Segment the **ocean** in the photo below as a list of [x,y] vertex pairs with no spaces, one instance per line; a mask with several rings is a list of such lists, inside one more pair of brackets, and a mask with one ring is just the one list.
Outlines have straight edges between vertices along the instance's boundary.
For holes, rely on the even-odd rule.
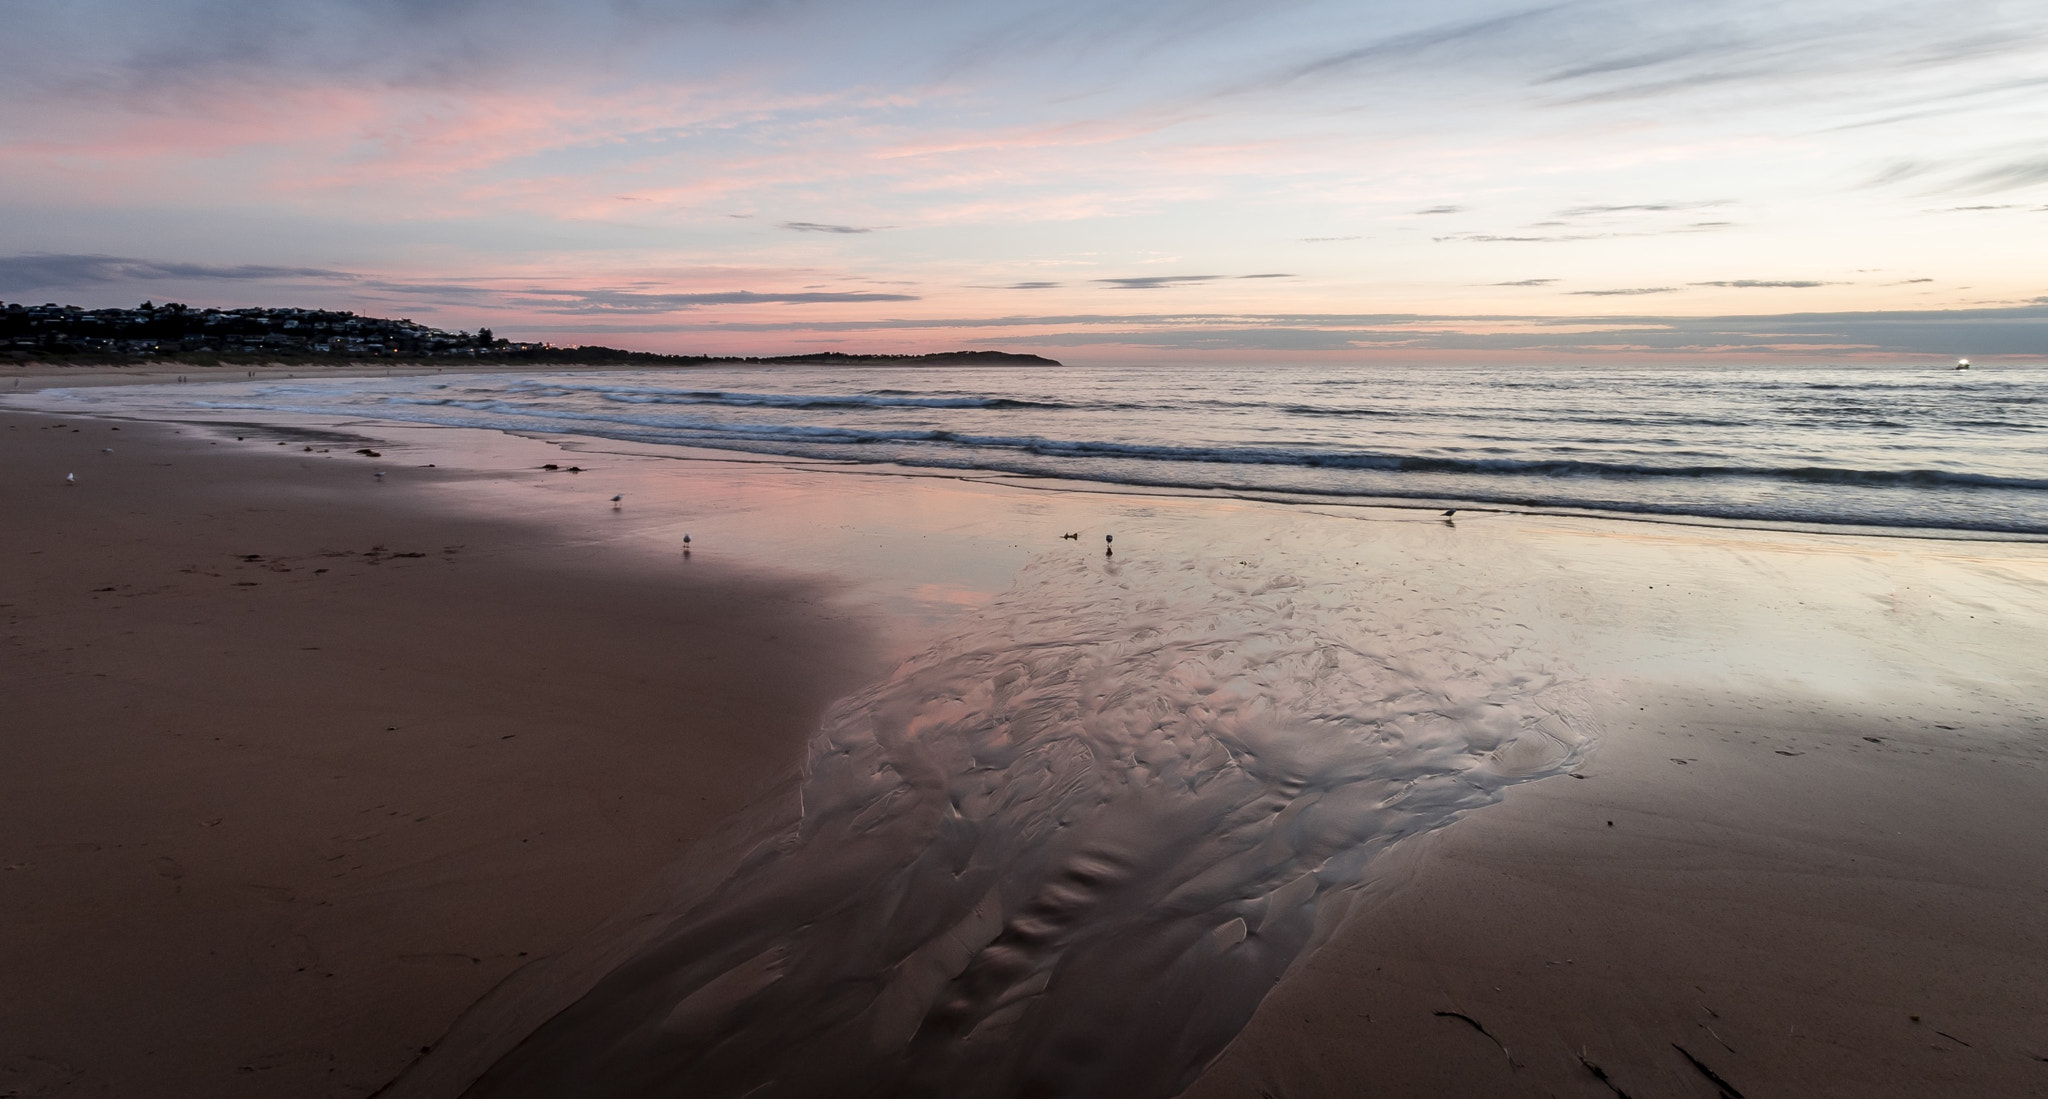
[[203,411],[286,411],[572,435],[831,460],[1050,476],[1122,485],[1699,518],[1779,525],[1840,525],[2025,535],[2048,535],[2048,368],[1729,366],[1358,366],[1320,365],[1003,368],[725,366],[677,371],[381,377],[69,392],[74,400],[138,400]]

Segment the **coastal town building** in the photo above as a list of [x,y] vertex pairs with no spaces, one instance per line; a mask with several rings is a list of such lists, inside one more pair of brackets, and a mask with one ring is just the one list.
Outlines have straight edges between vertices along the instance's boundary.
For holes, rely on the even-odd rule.
[[473,334],[440,330],[411,321],[359,316],[353,312],[295,308],[194,309],[182,304],[145,302],[134,308],[85,309],[76,305],[0,303],[0,350],[37,356],[205,354],[376,357],[469,357],[513,355],[548,350],[546,344],[513,342],[494,338],[487,328]]

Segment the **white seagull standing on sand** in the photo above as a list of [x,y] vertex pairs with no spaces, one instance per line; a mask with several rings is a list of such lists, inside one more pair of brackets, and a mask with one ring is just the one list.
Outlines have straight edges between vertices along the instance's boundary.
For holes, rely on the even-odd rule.
[[75,485],[76,481],[75,477],[75,473],[67,473],[65,480],[66,485]]

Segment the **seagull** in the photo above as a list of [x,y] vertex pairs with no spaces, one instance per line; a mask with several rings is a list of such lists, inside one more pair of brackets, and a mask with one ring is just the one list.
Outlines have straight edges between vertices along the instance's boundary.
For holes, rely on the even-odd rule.
[[68,485],[75,485],[76,481],[75,477],[75,473],[68,473],[64,482]]
[[611,499],[616,511],[621,505],[623,494],[615,494]]
[[374,472],[374,477],[378,479],[383,479],[385,475],[384,471],[379,470]]

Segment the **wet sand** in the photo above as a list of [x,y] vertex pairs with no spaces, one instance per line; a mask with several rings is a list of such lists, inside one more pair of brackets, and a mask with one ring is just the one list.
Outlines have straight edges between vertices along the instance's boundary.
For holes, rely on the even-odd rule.
[[1596,750],[1573,778],[1530,784],[1400,854],[1336,938],[1288,977],[1189,1097],[1382,1095],[1885,1096],[2041,1094],[2048,1082],[2048,850],[2035,836],[2048,814],[2048,682],[2039,659],[2048,619],[2048,556],[2033,548],[1717,535],[1704,539],[1570,536],[1548,557],[1588,594],[1578,617],[1604,638],[1596,664],[1613,692]]
[[[41,471],[7,501],[9,554],[42,583],[11,585],[9,692],[32,699],[27,768],[10,777],[6,861],[34,887],[4,917],[32,930],[0,963],[35,995],[11,1000],[5,1031],[31,1037],[4,1065],[31,1095],[156,1079],[159,1094],[358,1094],[381,1083],[521,959],[563,952],[628,903],[680,849],[747,805],[790,806],[788,779],[835,697],[919,683],[931,664],[896,664],[930,638],[1006,636],[1016,577],[1073,574],[1025,602],[1042,607],[1111,579],[1163,633],[1228,637],[1250,669],[1285,664],[1256,638],[1267,614],[1340,641],[1390,669],[1423,685],[1479,676],[1484,701],[1504,652],[1537,663],[1589,736],[1569,775],[1524,782],[1449,808],[1457,823],[1396,842],[1362,871],[1363,889],[1317,892],[1268,873],[1209,906],[1165,905],[1204,927],[1202,965],[1314,941],[1188,1094],[1204,1096],[2016,1093],[2041,1083],[2048,859],[2025,837],[2047,808],[2038,648],[2048,617],[2048,555],[2041,546],[1736,532],[1479,513],[1450,525],[1404,510],[1295,507],[850,471],[802,463],[662,460],[647,449],[358,424],[406,462],[373,490],[359,458],[290,459],[268,438],[208,448],[166,437],[175,465],[142,469],[117,510],[55,482],[111,436],[36,430],[43,417],[8,417],[9,468]],[[525,1035],[481,1032],[519,1017],[527,1029],[590,990],[590,979],[546,984],[543,962],[490,1002],[527,1004],[466,1028],[407,1079],[417,1094],[454,1094]],[[1065,987],[1056,965],[989,1000],[993,1012]],[[1056,532],[1116,530],[1122,572]],[[1088,1017],[1108,1029],[1137,1009],[1107,989],[1087,998]],[[1317,786],[1288,771],[1271,794],[1306,814]],[[752,662],[753,676],[688,675],[706,655]],[[702,644],[731,620],[759,623],[755,645]],[[583,481],[530,473],[547,454],[601,473]],[[975,969],[920,953],[939,981],[892,1011]],[[316,554],[378,544],[424,558],[328,558]],[[677,569],[681,530],[721,548]],[[367,862],[348,838],[376,831],[391,859]],[[260,825],[221,845],[237,815]]]

